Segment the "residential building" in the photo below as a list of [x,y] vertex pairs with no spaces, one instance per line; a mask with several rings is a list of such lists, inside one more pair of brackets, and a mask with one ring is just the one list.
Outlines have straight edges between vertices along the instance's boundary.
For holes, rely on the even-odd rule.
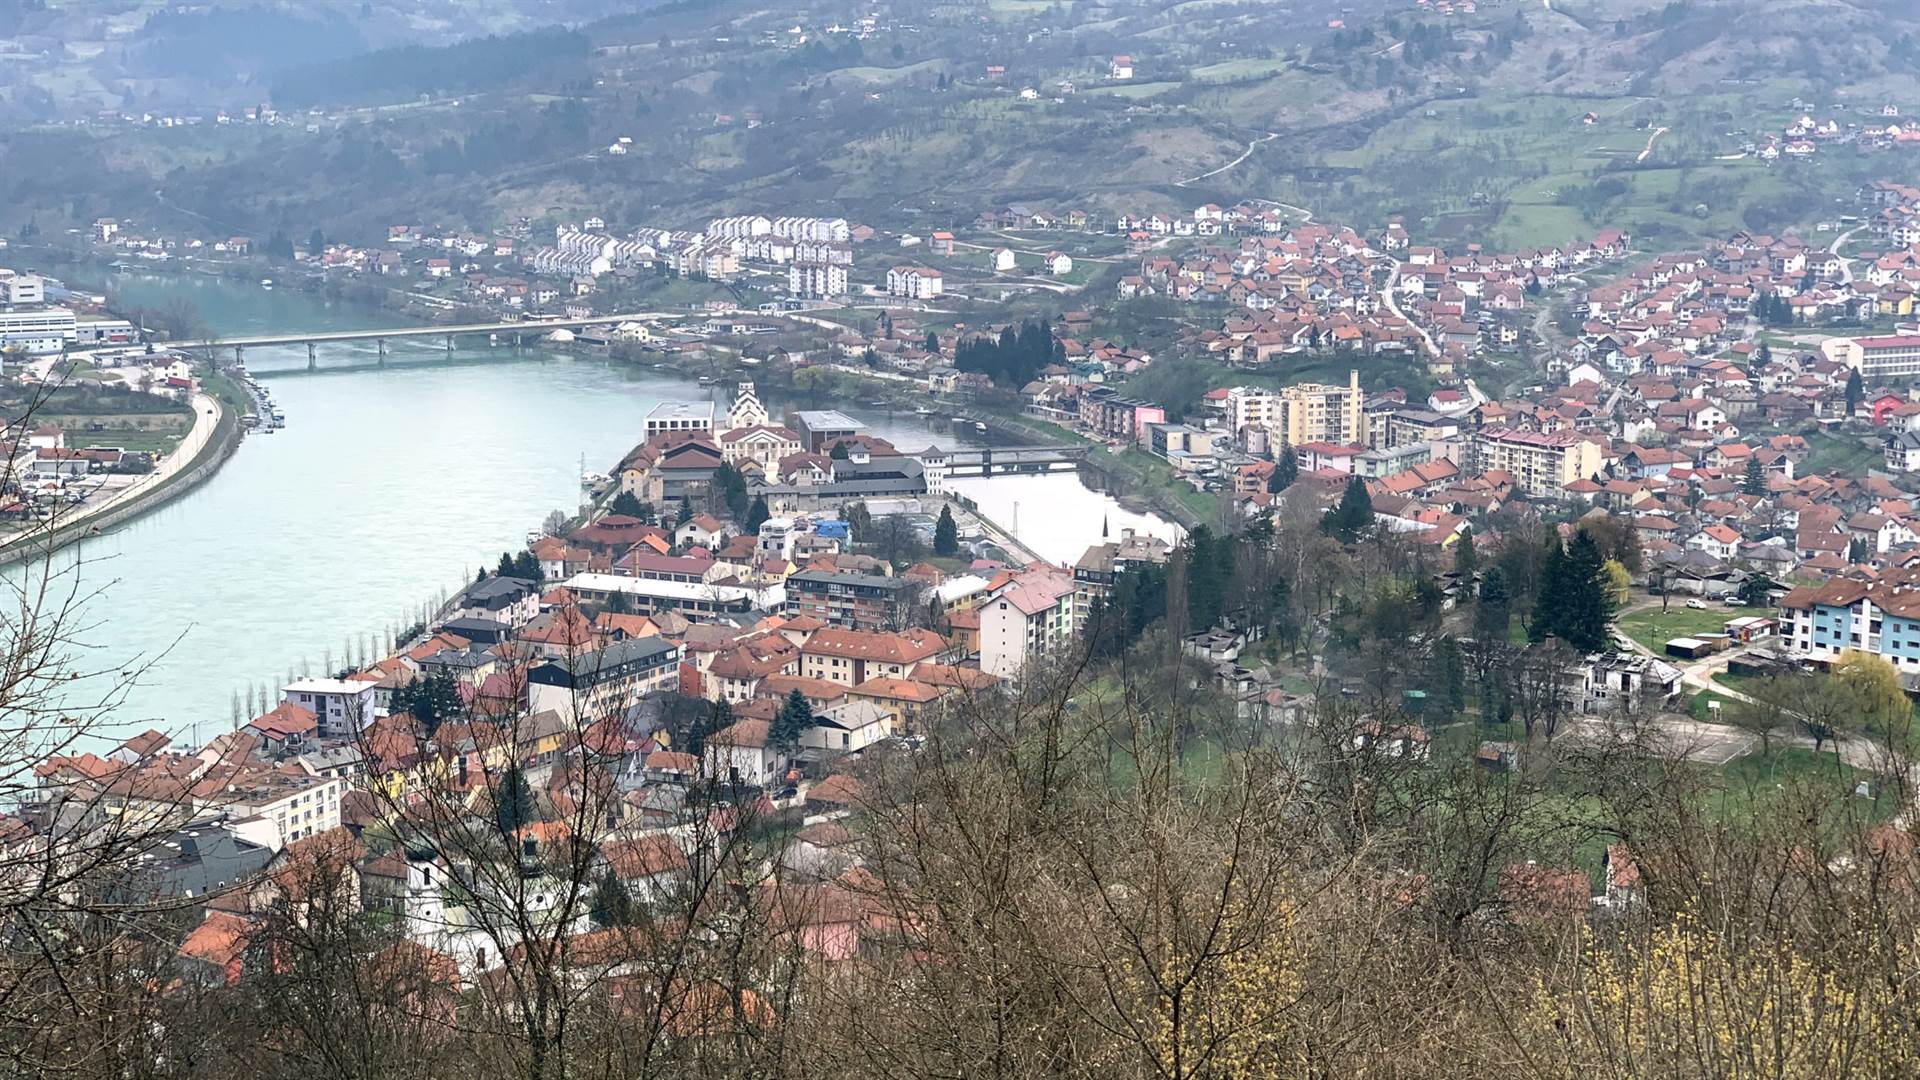
[[1592,479],[1600,470],[1602,457],[1599,447],[1589,439],[1569,432],[1541,433],[1503,427],[1482,429],[1475,437],[1474,448],[1481,471],[1506,471],[1514,476],[1516,486],[1527,495],[1538,498],[1557,499],[1565,497],[1565,486],[1583,479]]
[[678,687],[681,646],[658,636],[629,639],[602,649],[540,664],[528,673],[528,708],[536,713],[549,709],[577,725],[623,715],[641,696],[654,691],[671,691]]
[[854,687],[876,677],[909,678],[920,663],[937,662],[949,644],[935,632],[917,627],[895,632],[867,632],[829,627],[815,631],[800,648],[800,674],[805,677],[819,679]]
[[331,739],[351,738],[382,714],[378,709],[377,700],[379,689],[375,682],[329,678],[308,678],[293,681],[282,688],[282,701],[293,703],[314,714],[319,737]]
[[821,571],[805,571],[788,576],[785,583],[785,611],[788,616],[811,616],[836,627],[867,630],[885,630],[905,626],[917,606],[921,588],[913,582],[899,578]]
[[1832,339],[1823,345],[1823,351],[1829,359],[1844,363],[1860,372],[1863,379],[1871,381],[1898,378],[1909,378],[1920,374],[1920,335],[1895,335],[1845,339]]
[[933,299],[942,294],[944,283],[943,276],[940,271],[923,267],[897,266],[889,269],[886,280],[886,287],[889,295],[908,299],[925,300]]
[[847,295],[849,291],[848,268],[844,265],[827,262],[795,262],[788,266],[788,290],[791,296],[809,299],[822,299]]
[[1172,549],[1164,540],[1126,528],[1122,530],[1122,540],[1090,546],[1075,566],[1073,571],[1074,585],[1072,632],[1077,635],[1084,632],[1090,615],[1099,602],[1110,596],[1116,577],[1137,566],[1148,563],[1166,563]]
[[1075,576],[1051,567],[1031,569],[1017,577],[980,606],[981,628],[980,669],[990,675],[1009,679],[1072,639],[1074,624],[1073,604]]

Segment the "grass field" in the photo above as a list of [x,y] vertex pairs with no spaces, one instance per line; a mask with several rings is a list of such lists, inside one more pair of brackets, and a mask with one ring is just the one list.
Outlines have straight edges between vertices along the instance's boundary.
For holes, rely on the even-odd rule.
[[78,448],[103,447],[116,447],[124,450],[163,454],[171,450],[179,443],[180,437],[178,433],[139,431],[103,431],[99,432],[76,432],[68,434],[68,445]]
[[1686,607],[1683,599],[1675,597],[1665,613],[1658,606],[1634,611],[1621,616],[1615,623],[1618,629],[1654,653],[1663,655],[1665,643],[1674,638],[1705,633],[1709,634],[1722,632],[1727,621],[1744,616],[1770,616],[1773,609],[1756,607],[1730,607],[1711,602],[1706,610]]
[[1872,469],[1884,467],[1884,453],[1852,437],[1821,432],[1807,437],[1810,452],[1798,469],[1802,474],[1835,470],[1851,475],[1860,476]]
[[1244,58],[1194,68],[1189,73],[1190,80],[1200,82],[1224,82],[1277,74],[1288,69],[1291,65],[1288,60],[1276,58],[1264,59]]
[[1147,99],[1179,89],[1182,84],[1178,82],[1166,81],[1138,83],[1091,87],[1083,92],[1088,94],[1112,96],[1130,99]]

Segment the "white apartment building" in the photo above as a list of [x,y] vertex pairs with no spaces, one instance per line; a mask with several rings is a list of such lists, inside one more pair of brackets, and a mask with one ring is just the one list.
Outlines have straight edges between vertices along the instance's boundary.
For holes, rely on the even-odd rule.
[[45,302],[44,283],[40,277],[33,275],[15,275],[0,276],[0,299],[8,306],[38,305]]
[[795,262],[788,266],[788,288],[791,295],[802,298],[817,299],[844,296],[849,292],[849,278],[846,266],[824,262]]
[[376,705],[378,690],[377,682],[328,678],[309,678],[293,681],[282,688],[282,700],[296,704],[316,714],[319,736],[337,738],[353,736],[379,716]]
[[944,286],[943,277],[940,271],[923,267],[897,266],[890,269],[887,276],[887,290],[890,295],[903,298],[927,300],[941,295]]
[[981,606],[980,669],[999,678],[1012,678],[1020,674],[1024,668],[1072,640],[1074,580],[1071,576],[1049,568],[1022,574]]

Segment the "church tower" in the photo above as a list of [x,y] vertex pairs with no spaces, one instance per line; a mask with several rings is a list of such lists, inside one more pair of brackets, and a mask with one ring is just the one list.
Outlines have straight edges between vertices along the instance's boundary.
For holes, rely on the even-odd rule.
[[766,425],[770,422],[767,412],[757,397],[754,384],[750,381],[743,381],[738,384],[735,398],[727,415],[727,430],[731,431],[749,427]]

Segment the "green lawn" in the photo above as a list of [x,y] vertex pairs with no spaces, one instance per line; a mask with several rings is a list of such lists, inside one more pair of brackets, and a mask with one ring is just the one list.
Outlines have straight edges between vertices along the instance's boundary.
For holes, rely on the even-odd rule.
[[1774,609],[1759,607],[1732,607],[1710,602],[1705,610],[1686,607],[1684,598],[1673,597],[1669,608],[1664,612],[1657,606],[1634,611],[1621,616],[1615,621],[1618,629],[1657,655],[1663,655],[1666,642],[1677,637],[1720,633],[1730,619],[1748,616],[1771,617]]
[[1864,476],[1867,471],[1884,465],[1884,455],[1880,450],[1866,445],[1856,437],[1821,432],[1807,437],[1809,448],[1808,456],[1798,469],[1801,474],[1837,470],[1849,476]]
[[1243,58],[1194,68],[1189,73],[1191,80],[1203,82],[1222,82],[1276,74],[1290,68],[1290,62],[1284,59],[1274,58],[1267,59]]
[[97,432],[78,431],[68,434],[68,444],[78,448],[103,447],[116,447],[122,450],[163,454],[177,446],[181,436],[177,433],[141,431],[123,431],[110,430]]
[[1856,795],[1856,784],[1871,776],[1838,761],[1830,749],[1817,753],[1801,746],[1777,749],[1770,755],[1751,754],[1728,763],[1720,769],[1723,785],[1709,797],[1707,808],[1724,819],[1740,820],[1756,812],[1764,812],[1781,799],[1807,789],[1818,794],[1828,816],[1827,827],[1838,826],[1844,812],[1860,813],[1869,822],[1886,821],[1900,810],[1896,789],[1873,781],[1871,798]]

